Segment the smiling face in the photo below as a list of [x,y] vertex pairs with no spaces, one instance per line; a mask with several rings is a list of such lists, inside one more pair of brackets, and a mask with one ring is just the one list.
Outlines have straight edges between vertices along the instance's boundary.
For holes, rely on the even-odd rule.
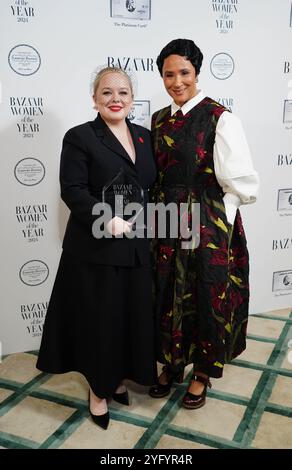
[[94,93],[93,98],[95,105],[103,120],[108,123],[116,123],[125,119],[130,111],[133,104],[133,95],[129,80],[127,78],[124,74],[117,72],[108,72],[102,76]]
[[168,93],[173,99],[176,104],[180,107],[192,98],[197,94],[196,83],[196,72],[194,67],[190,61],[183,56],[172,54],[167,57],[164,61],[162,71],[162,75],[165,88]]

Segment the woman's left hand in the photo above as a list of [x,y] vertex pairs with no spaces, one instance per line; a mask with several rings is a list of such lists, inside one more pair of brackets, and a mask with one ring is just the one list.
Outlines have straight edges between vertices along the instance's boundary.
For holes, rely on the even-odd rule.
[[108,231],[111,235],[116,236],[120,235],[124,233],[130,233],[131,231],[131,224],[121,218],[117,216],[113,217],[108,223],[106,227]]

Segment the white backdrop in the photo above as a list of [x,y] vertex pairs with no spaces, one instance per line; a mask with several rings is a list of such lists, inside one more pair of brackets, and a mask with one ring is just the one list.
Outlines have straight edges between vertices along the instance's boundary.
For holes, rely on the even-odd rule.
[[250,144],[255,166],[259,173],[261,182],[260,198],[256,204],[242,208],[251,261],[251,314],[292,306],[292,59],[291,50],[292,28],[292,0],[136,0],[132,2],[124,0],[0,0],[1,106],[1,249],[1,329],[0,338],[4,353],[38,349],[45,314],[61,251],[61,244],[68,213],[59,196],[58,170],[62,138],[66,130],[75,125],[96,118],[89,93],[89,77],[97,65],[110,63],[137,69],[138,89],[133,117],[136,122],[149,126],[149,115],[170,101],[165,91],[155,64],[156,57],[163,46],[172,39],[180,37],[193,39],[205,54],[199,84],[207,94],[228,106],[241,118]]

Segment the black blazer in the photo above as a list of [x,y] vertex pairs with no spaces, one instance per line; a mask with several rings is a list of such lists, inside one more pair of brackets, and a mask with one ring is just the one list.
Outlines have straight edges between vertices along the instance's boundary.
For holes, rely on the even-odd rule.
[[153,155],[150,134],[146,128],[127,122],[133,141],[136,153],[136,160],[135,165],[124,148],[99,115],[95,120],[72,128],[65,135],[62,148],[60,170],[61,197],[71,211],[63,242],[63,249],[84,260],[99,264],[121,266],[133,266],[138,258],[142,264],[149,264],[149,246],[147,238],[95,238],[92,233],[92,226],[97,217],[92,215],[92,209],[94,205],[102,200],[102,189],[121,169],[135,181],[142,186],[146,195],[156,176],[156,168]]

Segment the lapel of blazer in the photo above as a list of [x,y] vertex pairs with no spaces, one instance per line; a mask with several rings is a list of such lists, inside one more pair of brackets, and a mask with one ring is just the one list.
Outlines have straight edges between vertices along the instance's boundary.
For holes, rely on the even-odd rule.
[[126,122],[128,126],[132,139],[134,145],[136,157],[136,161],[135,164],[137,165],[138,160],[140,160],[141,152],[141,143],[139,143],[139,137],[136,129],[134,125],[130,122],[128,118],[126,118]]
[[[106,146],[112,151],[119,155],[125,159],[131,164],[135,166],[132,160],[122,145],[108,127],[99,114],[93,123],[96,134],[100,137],[102,137],[102,143]],[[129,128],[133,141],[136,153],[136,159],[138,155],[137,141],[137,137],[134,129],[132,125],[128,119],[126,119],[127,124]]]

